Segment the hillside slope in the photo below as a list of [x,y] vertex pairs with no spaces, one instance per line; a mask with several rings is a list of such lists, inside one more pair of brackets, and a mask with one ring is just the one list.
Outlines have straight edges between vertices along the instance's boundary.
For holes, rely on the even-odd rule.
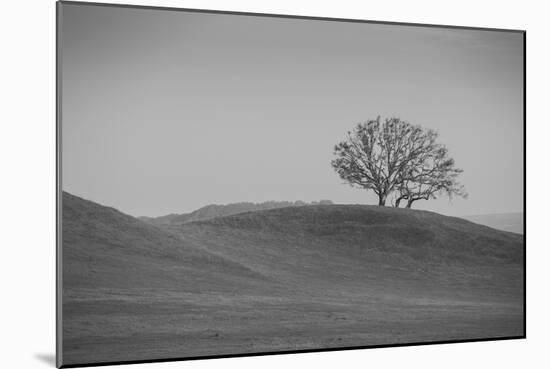
[[500,231],[459,219],[422,211],[364,206],[324,205],[291,207],[251,212],[193,222],[155,226],[107,207],[64,193],[62,233],[63,265],[63,364],[75,364],[288,350],[515,336],[523,336],[523,236]]
[[[193,288],[197,290],[228,288],[231,283],[239,286],[249,281],[266,279],[243,266],[208,252],[144,222],[109,207],[105,207],[64,192],[63,197],[63,221],[62,226],[64,278],[65,287],[130,287],[156,287]],[[203,278],[208,273],[208,279]]]
[[[317,285],[323,293],[341,290],[342,285],[359,291],[404,294],[419,296],[446,296],[453,298],[516,300],[522,298],[523,237],[478,225],[461,219],[424,211],[373,206],[349,205],[319,205],[305,207],[285,208],[246,213],[203,221],[162,227],[167,231],[200,245],[204,250],[245,265],[257,272],[287,283],[305,285],[310,292]],[[506,280],[501,280],[503,275],[509,276]]]

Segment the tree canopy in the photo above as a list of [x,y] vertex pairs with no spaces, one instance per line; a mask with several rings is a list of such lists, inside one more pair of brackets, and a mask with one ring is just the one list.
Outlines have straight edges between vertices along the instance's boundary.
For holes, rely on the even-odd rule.
[[363,123],[357,124],[353,130],[348,132],[347,139],[337,144],[334,148],[335,159],[330,163],[341,178],[351,186],[373,191],[379,197],[379,205],[385,206],[390,195],[394,197],[393,205],[399,207],[402,201],[406,201],[406,206],[411,207],[414,202],[421,199],[427,200],[435,198],[442,193],[450,197],[457,195],[465,197],[466,192],[456,179],[462,170],[455,167],[455,162],[449,155],[447,148],[437,142],[438,134],[430,129],[425,129],[418,125],[413,125],[398,118],[388,118],[383,121],[378,117]]

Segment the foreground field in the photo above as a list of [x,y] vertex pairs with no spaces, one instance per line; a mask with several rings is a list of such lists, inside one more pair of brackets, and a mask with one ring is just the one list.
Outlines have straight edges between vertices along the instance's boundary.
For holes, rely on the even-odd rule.
[[322,205],[269,210],[159,228],[116,211],[65,193],[63,199],[63,251],[64,273],[63,298],[63,365],[92,363],[358,346],[483,338],[523,336],[523,237],[428,212],[361,206]]
[[64,309],[71,328],[66,331],[65,359],[67,363],[131,360],[229,354],[355,346],[514,336],[522,334],[522,309],[502,304],[448,301],[419,301],[391,299],[351,299],[344,303],[340,300],[303,300],[278,298],[270,296],[234,296],[219,294],[186,294],[173,291],[141,291],[130,294],[126,291],[94,291],[86,298],[74,298]]

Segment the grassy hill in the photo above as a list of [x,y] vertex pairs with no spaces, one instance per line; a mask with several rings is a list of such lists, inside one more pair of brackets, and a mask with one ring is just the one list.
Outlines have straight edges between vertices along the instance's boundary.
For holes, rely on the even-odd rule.
[[[521,269],[523,261],[523,236],[508,234],[460,219],[423,211],[373,206],[347,205],[322,206],[287,208],[248,213],[173,226],[165,226],[164,229],[194,242],[207,251],[245,265],[258,272],[278,280],[308,282],[308,289],[317,285],[326,294],[330,286],[337,292],[343,285],[367,292],[377,288],[387,294],[389,290],[418,296],[430,294],[482,298],[503,298],[518,296],[517,292],[522,286]],[[497,279],[503,274],[513,274],[517,277],[503,284]],[[466,275],[464,280],[457,280],[457,275]]]
[[[63,193],[63,258],[65,287],[122,288],[148,288],[167,287],[193,289],[197,291],[226,289],[230,286],[239,287],[244,283],[264,279],[248,268],[199,248],[191,243],[114,209],[90,202],[67,193]],[[203,278],[207,273],[209,278]]]
[[249,212],[206,220],[155,226],[112,209],[63,193],[64,329],[64,363],[96,362],[318,348],[512,336],[523,335],[523,236],[493,229],[464,220],[424,211],[353,205],[329,205],[299,206]]

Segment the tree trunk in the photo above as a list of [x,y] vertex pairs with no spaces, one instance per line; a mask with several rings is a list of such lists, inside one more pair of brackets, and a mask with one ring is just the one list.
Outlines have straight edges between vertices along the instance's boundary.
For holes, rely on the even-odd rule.
[[412,204],[415,200],[413,199],[409,199],[407,202],[406,208],[411,208]]
[[387,198],[386,194],[383,194],[379,195],[379,204],[377,205],[381,206],[385,206],[386,200],[386,196]]
[[403,198],[404,197],[400,197],[396,199],[395,203],[395,207],[399,208],[398,207],[400,206],[400,203]]

